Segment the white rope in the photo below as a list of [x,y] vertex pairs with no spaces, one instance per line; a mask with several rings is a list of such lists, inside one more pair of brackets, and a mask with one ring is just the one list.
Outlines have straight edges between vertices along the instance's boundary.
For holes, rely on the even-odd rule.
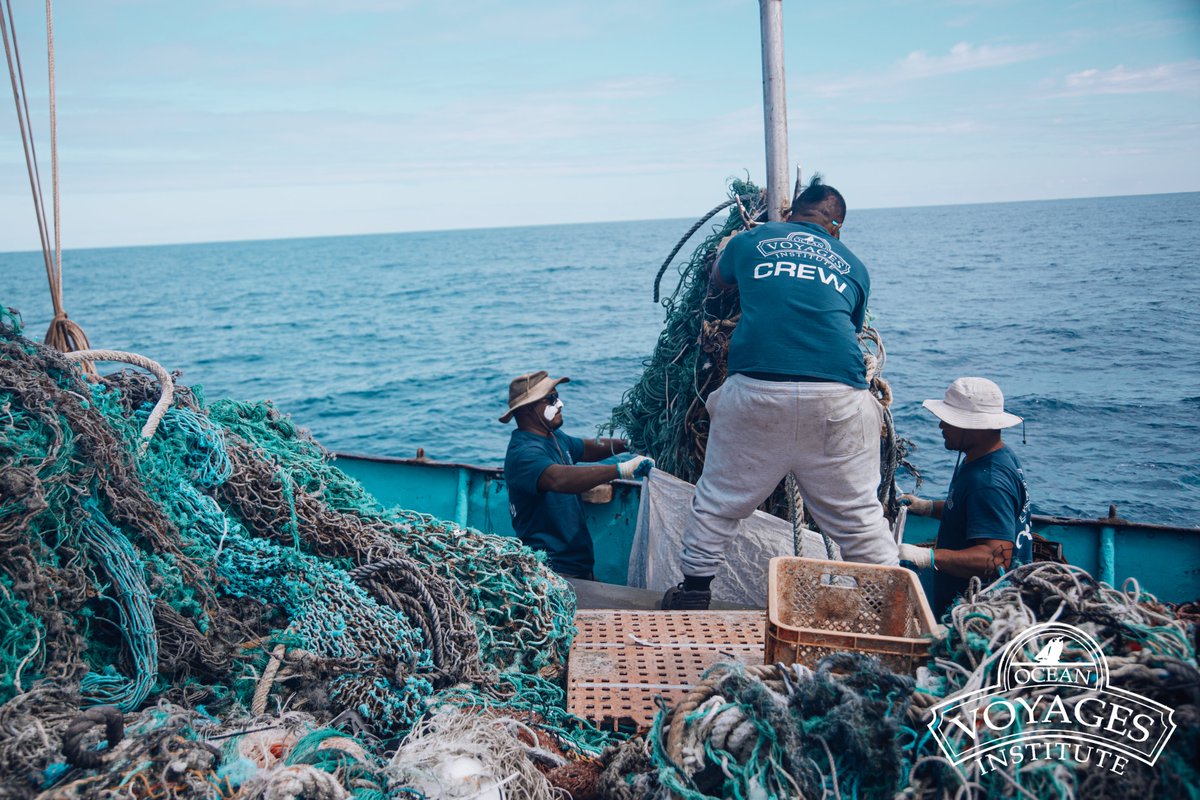
[[252,697],[251,711],[254,716],[261,716],[265,713],[269,694],[286,653],[286,644],[278,644],[274,650]]
[[142,439],[138,454],[140,456],[144,454],[163,416],[172,403],[174,391],[174,384],[172,378],[162,366],[147,357],[134,353],[112,350],[88,349],[63,354],[68,361],[105,361],[129,363],[143,368],[153,373],[158,380],[162,389],[161,394],[141,432]]

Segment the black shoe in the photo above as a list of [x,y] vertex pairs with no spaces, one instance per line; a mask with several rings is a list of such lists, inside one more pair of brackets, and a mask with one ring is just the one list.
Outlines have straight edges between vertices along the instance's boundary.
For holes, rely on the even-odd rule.
[[666,591],[661,604],[661,610],[708,610],[711,602],[711,590],[685,590],[682,582]]

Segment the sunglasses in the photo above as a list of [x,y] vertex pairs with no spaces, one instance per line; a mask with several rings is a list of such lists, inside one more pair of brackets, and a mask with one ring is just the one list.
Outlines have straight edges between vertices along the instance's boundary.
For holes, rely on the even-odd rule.
[[556,404],[559,400],[559,395],[557,391],[553,391],[545,396],[543,399],[547,405],[551,405]]

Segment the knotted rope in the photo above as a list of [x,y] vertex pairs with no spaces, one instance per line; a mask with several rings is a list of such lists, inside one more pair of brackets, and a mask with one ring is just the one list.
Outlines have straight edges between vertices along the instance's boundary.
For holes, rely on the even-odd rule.
[[100,705],[83,711],[67,728],[63,736],[62,747],[63,755],[72,766],[88,769],[99,767],[103,760],[103,753],[88,749],[83,744],[83,737],[96,726],[104,726],[107,750],[111,751],[122,739],[124,735],[123,717],[119,709],[110,705]]
[[161,388],[161,394],[142,429],[139,455],[144,455],[151,439],[174,397],[174,383],[171,377],[162,366],[147,357],[128,352],[111,350],[88,349],[66,353],[65,356],[68,361],[89,363],[93,361],[111,361],[128,363],[142,367],[153,373],[158,380]]
[[[789,473],[785,480],[785,486],[789,508],[789,516],[792,526],[794,555],[801,556],[803,548],[803,532],[808,529],[804,522],[804,501],[799,489],[798,482],[794,473]],[[825,531],[820,531],[828,560],[837,560],[833,542]]]

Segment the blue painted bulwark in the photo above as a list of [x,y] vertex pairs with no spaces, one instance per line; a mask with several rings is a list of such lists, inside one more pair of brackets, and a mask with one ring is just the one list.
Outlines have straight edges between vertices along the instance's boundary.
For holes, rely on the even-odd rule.
[[[1033,524],[1038,535],[1062,544],[1066,560],[1119,589],[1132,577],[1142,589],[1167,602],[1179,603],[1200,599],[1200,529],[1131,523],[1111,518],[1091,520],[1036,516]],[[503,470],[462,464],[353,455],[337,455],[337,466],[359,481],[384,504],[420,512],[490,533],[513,536]],[[585,513],[595,545],[597,580],[624,585],[640,500],[640,483],[615,480],[611,502],[585,505]],[[909,515],[905,530],[905,542],[927,543],[935,541],[938,521]]]

